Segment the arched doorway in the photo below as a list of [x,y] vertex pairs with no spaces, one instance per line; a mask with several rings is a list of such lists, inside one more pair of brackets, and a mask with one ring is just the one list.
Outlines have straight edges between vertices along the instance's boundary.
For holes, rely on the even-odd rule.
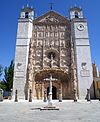
[[[57,88],[53,86],[52,89],[52,99],[57,99]],[[49,86],[47,89],[47,98],[49,94]]]

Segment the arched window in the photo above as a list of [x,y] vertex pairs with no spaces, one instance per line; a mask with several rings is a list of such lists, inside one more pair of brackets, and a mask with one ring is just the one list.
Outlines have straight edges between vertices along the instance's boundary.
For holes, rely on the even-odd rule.
[[25,14],[25,18],[29,18],[29,13],[27,11]]
[[78,12],[76,10],[75,13],[75,18],[79,18]]

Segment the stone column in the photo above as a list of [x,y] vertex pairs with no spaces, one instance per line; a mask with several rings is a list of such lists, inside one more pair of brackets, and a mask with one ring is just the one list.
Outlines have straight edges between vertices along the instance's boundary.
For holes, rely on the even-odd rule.
[[87,101],[91,101],[90,96],[90,89],[87,89]]
[[33,80],[32,85],[32,89],[33,99],[36,99],[36,93],[35,84],[35,80]]
[[77,101],[76,89],[74,87],[74,102],[78,102]]
[[32,90],[30,88],[29,93],[29,102],[32,102]]
[[25,85],[25,100],[28,100],[28,81]]
[[15,93],[15,102],[18,102],[18,90],[16,90]]
[[44,90],[45,92],[44,87],[44,83],[42,81],[42,89],[41,87],[42,91],[41,89],[42,93],[42,96],[41,96],[44,101]]
[[62,83],[60,84],[59,95],[59,102],[62,102]]
[[47,102],[47,90],[45,88],[44,93],[44,102]]
[[41,95],[41,86],[39,82],[38,87],[38,98],[40,101]]
[[62,89],[60,87],[59,92],[59,102],[62,102]]
[[28,99],[30,99],[30,88],[32,93],[32,82],[30,81],[28,81]]
[[42,81],[40,84],[40,98],[42,101]]
[[98,89],[99,95],[99,102],[100,100],[100,88]]
[[39,99],[38,92],[38,83],[35,83],[35,87],[36,95],[36,99]]
[[3,91],[4,90],[0,89],[0,101],[3,101]]

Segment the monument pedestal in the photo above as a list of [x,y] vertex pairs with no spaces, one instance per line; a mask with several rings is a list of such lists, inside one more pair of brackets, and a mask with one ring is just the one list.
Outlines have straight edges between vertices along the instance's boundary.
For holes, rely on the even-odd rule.
[[39,109],[42,110],[59,110],[59,108],[55,106],[54,107],[52,103],[48,103],[48,105],[42,108]]
[[52,99],[52,93],[49,93],[48,105],[44,107],[40,108],[40,110],[59,110],[59,108],[55,106],[53,106]]

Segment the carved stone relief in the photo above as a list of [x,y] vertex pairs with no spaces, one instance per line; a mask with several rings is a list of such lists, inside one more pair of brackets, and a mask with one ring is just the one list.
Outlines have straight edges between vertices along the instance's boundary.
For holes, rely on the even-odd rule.
[[84,61],[81,65],[82,70],[81,71],[80,73],[82,77],[89,77],[90,76],[90,72],[87,68],[87,63],[85,62]]

